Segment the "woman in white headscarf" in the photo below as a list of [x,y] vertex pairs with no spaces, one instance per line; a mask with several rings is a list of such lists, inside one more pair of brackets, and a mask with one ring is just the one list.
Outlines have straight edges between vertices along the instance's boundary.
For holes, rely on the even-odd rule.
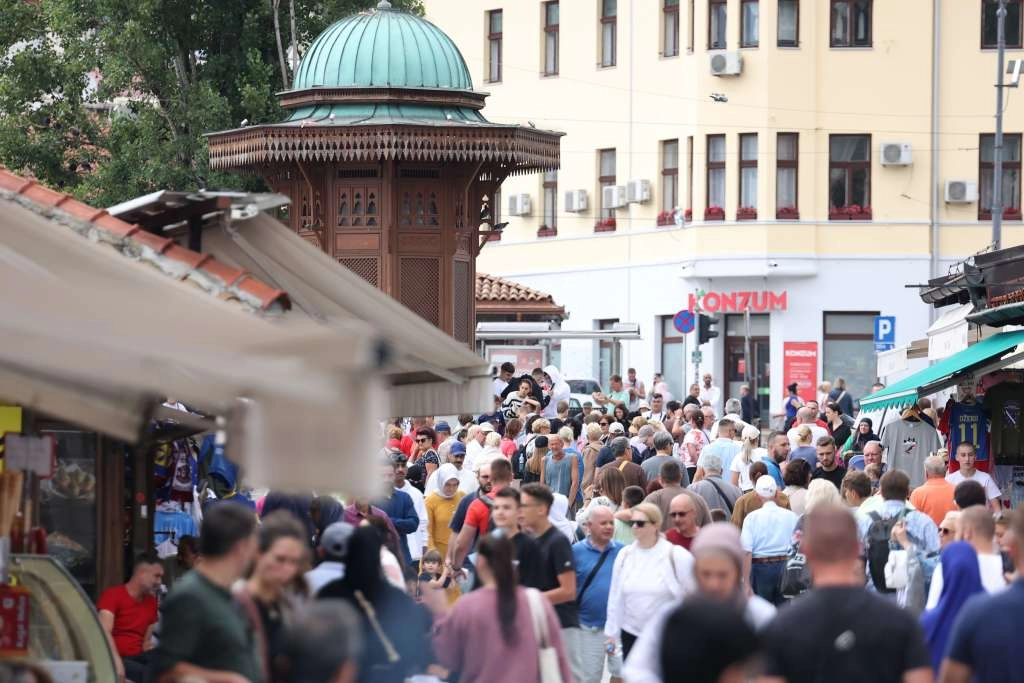
[[465,494],[459,490],[460,479],[458,469],[452,463],[445,463],[438,468],[437,473],[438,489],[425,498],[428,520],[427,530],[428,534],[428,548],[438,550],[444,558],[447,554],[448,544],[452,533],[449,525],[459,503]]
[[566,496],[560,493],[554,492],[554,501],[549,511],[549,520],[551,524],[564,534],[572,544],[576,541],[575,530],[575,523],[567,518],[568,506],[568,500]]

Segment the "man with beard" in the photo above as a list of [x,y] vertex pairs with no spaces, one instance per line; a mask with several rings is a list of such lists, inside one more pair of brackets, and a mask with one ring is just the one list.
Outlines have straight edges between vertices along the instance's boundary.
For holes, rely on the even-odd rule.
[[[743,553],[739,530],[729,522],[717,522],[701,528],[690,548],[694,561],[694,573],[697,589],[691,596],[698,596],[734,606],[742,611],[748,624],[759,631],[774,618],[776,610],[772,604],[755,595],[746,596],[742,579]],[[661,683],[663,679],[660,662],[661,642],[665,624],[669,616],[680,606],[681,602],[673,602],[662,609],[649,623],[635,643],[623,669],[624,678],[632,683]],[[674,680],[671,675],[663,680]]]

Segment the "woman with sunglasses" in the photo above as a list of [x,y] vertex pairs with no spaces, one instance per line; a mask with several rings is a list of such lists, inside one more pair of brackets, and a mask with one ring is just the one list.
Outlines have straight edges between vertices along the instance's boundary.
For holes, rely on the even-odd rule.
[[661,532],[662,515],[656,504],[642,503],[630,509],[630,519],[635,541],[620,552],[615,561],[610,588],[605,633],[607,647],[613,647],[621,636],[623,658],[627,657],[638,636],[651,616],[659,611],[664,604],[676,601],[693,590],[693,556],[685,549],[670,543]]
[[421,427],[416,433],[414,446],[410,458],[410,466],[418,465],[424,469],[424,482],[440,465],[440,459],[435,449],[436,433],[430,427]]

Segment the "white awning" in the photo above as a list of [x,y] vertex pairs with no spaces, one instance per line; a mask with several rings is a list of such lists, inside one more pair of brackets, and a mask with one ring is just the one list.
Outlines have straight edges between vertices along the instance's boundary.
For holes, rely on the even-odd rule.
[[[201,250],[224,262],[249,271],[264,281],[288,292],[294,308],[283,319],[300,322],[307,317],[332,329],[353,319],[365,322],[383,338],[394,352],[385,369],[391,384],[389,414],[407,416],[450,414],[481,411],[491,406],[493,388],[488,363],[468,348],[337,262],[268,215],[258,214],[250,218],[206,226]],[[323,349],[325,357],[335,353],[335,349]],[[306,315],[297,315],[296,309]]]
[[143,435],[151,409],[169,396],[209,413],[227,416],[238,438],[228,445],[232,457],[246,467],[246,482],[256,485],[290,486],[299,489],[358,489],[365,471],[362,459],[376,444],[383,392],[376,377],[382,342],[369,326],[352,319],[332,331],[300,319],[287,324],[254,315],[141,262],[133,262],[111,246],[91,241],[71,227],[79,219],[6,194],[0,198],[0,397],[134,444]]
[[969,325],[965,317],[973,311],[973,304],[969,303],[951,307],[942,313],[939,317],[929,328],[927,332],[928,342],[928,359],[932,361],[941,360],[967,348],[969,343],[968,337]]

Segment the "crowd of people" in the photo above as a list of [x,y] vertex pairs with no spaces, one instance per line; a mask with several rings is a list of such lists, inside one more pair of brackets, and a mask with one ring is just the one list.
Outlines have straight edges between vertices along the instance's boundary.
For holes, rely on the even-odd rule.
[[442,421],[423,417],[388,425],[381,452],[368,461],[379,480],[377,495],[363,498],[269,492],[253,513],[228,501],[211,507],[204,516],[194,565],[156,607],[162,569],[150,556],[139,557],[129,583],[106,592],[97,604],[125,680],[161,683],[190,680],[232,683],[429,680],[499,682],[702,681],[903,681],[912,683],[1022,680],[1009,645],[1024,624],[1024,582],[1016,576],[1024,560],[1024,514],[1004,511],[975,477],[972,444],[959,443],[954,478],[941,451],[924,460],[921,486],[911,486],[912,475],[890,464],[871,422],[849,420],[844,387],[821,408],[815,401],[794,405],[788,429],[763,435],[743,397],[724,399],[708,374],[682,403],[667,396],[662,382],[649,395],[631,371],[572,415],[559,369],[551,366],[518,377],[507,363],[495,380],[494,413]]

